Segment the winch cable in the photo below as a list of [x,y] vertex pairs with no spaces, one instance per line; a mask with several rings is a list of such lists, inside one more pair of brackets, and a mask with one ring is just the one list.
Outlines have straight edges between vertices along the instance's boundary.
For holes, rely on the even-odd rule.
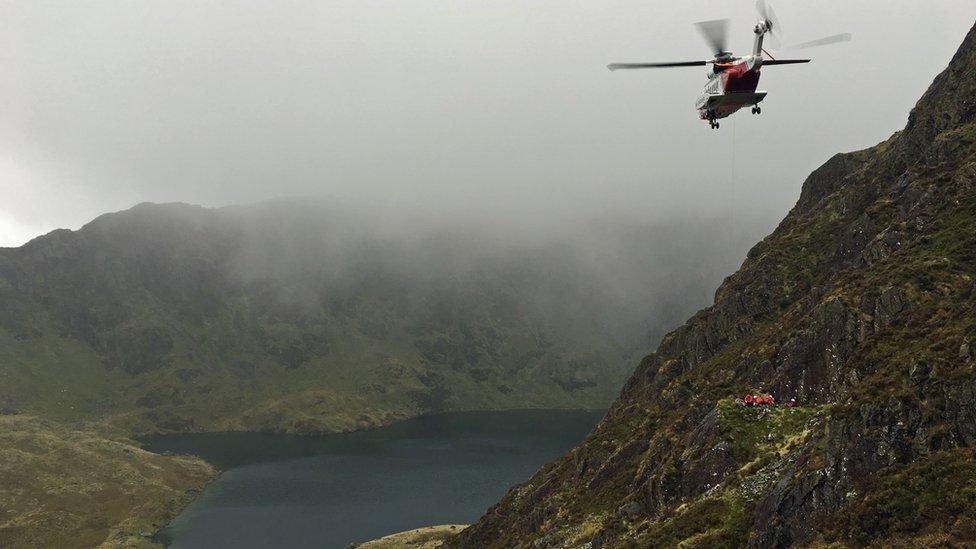
[[736,125],[734,117],[730,117],[729,120],[732,126],[730,146],[730,176],[729,219],[729,226],[728,230],[730,249],[735,249],[735,218],[736,196],[736,142]]

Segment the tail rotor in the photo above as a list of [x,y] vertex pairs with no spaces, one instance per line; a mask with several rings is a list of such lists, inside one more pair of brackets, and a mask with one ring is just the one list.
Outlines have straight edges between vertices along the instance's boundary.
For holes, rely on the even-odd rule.
[[772,49],[779,49],[782,44],[780,39],[782,31],[779,20],[775,12],[770,5],[766,3],[766,0],[757,0],[756,8],[769,34],[769,44]]
[[852,36],[850,33],[844,33],[833,35],[819,39],[783,47],[781,39],[782,35],[782,27],[778,18],[771,5],[765,0],[757,0],[756,8],[761,18],[760,25],[765,25],[765,29],[768,33],[770,50],[800,50],[852,41]]

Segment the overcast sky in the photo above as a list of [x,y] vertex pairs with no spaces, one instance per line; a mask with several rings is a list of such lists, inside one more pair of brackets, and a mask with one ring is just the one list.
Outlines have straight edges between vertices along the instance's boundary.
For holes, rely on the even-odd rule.
[[17,245],[57,227],[77,228],[97,215],[145,201],[182,201],[214,206],[285,196],[312,194],[425,208],[440,216],[456,210],[558,219],[638,215],[650,218],[723,216],[773,225],[795,201],[804,177],[833,153],[871,146],[903,126],[910,108],[950,58],[976,18],[974,0],[774,0],[787,44],[852,31],[854,42],[801,52],[815,57],[811,65],[766,68],[760,88],[770,91],[760,118],[742,112],[713,133],[692,108],[706,77],[704,68],[610,73],[607,62],[705,59],[709,53],[691,25],[695,21],[731,16],[731,46],[744,54],[752,43],[753,4],[750,0],[610,1],[543,0],[449,1],[391,0],[229,2],[25,0],[0,1],[0,245]]

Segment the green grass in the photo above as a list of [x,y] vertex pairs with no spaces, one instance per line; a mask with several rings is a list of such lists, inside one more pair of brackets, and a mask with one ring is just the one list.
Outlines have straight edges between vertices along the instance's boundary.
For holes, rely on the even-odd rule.
[[136,547],[152,545],[145,534],[153,534],[175,516],[185,503],[215,475],[214,469],[199,459],[186,456],[163,456],[144,451],[129,439],[110,436],[85,428],[69,428],[57,423],[28,416],[0,416],[0,546],[14,548],[88,548],[102,544],[106,547]]
[[791,445],[809,429],[814,418],[826,414],[827,407],[799,407],[791,408],[780,406],[771,408],[763,407],[741,407],[736,405],[732,399],[722,399],[716,406],[720,427],[726,439],[733,443],[733,458],[740,463],[747,463],[760,458],[772,457]]

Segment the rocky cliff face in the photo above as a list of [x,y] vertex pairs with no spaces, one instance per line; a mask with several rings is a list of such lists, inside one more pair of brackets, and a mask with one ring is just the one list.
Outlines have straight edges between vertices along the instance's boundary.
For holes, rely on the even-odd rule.
[[[976,336],[976,28],[913,111],[906,129],[872,149],[835,156],[808,178],[798,202],[774,233],[753,248],[739,271],[720,285],[714,304],[665,337],[657,351],[643,360],[604,420],[583,444],[518,486],[454,542],[458,547],[722,547],[948,545],[976,542],[976,364],[971,346]],[[750,390],[770,390],[782,402],[795,398],[799,407],[763,411],[735,406],[731,399]]]

